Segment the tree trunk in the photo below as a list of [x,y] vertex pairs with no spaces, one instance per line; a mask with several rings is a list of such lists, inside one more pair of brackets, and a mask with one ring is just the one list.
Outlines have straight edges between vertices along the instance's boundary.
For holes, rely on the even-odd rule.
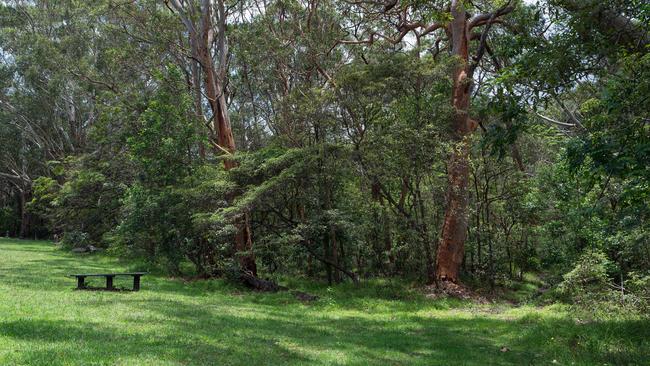
[[29,191],[24,187],[20,192],[20,204],[21,218],[19,236],[21,238],[27,238],[30,229],[31,217],[30,213],[28,211],[26,206],[30,199],[29,197],[30,195]]
[[376,178],[372,181],[371,190],[371,194],[373,201],[379,203],[380,207],[379,212],[375,211],[372,216],[375,220],[375,227],[373,231],[373,238],[375,251],[377,252],[378,263],[380,270],[386,274],[393,272],[392,266],[395,261],[394,255],[392,252],[392,243],[390,231],[390,220],[384,206],[385,204],[384,200],[381,194],[381,189],[379,183]]
[[475,193],[475,198],[477,206],[475,213],[476,236],[477,250],[477,260],[479,269],[483,268],[482,267],[482,236],[481,214],[482,209],[481,205],[480,194],[478,184],[478,174],[474,172],[473,176]]
[[426,274],[428,282],[435,282],[435,272],[433,262],[433,256],[430,243],[431,244],[427,222],[427,215],[422,197],[420,185],[421,181],[420,177],[416,177],[415,182],[415,199],[419,212],[421,233],[422,242],[424,249],[426,264]]
[[476,122],[469,118],[471,79],[468,50],[469,44],[468,28],[466,12],[461,1],[453,1],[451,11],[453,19],[449,26],[452,44],[452,52],[458,59],[458,64],[453,71],[453,97],[452,101],[455,112],[453,120],[453,131],[456,145],[450,156],[448,166],[448,175],[447,202],[440,241],[438,247],[436,261],[436,280],[458,283],[460,268],[464,254],[464,247],[467,234],[468,218],[469,146],[469,137],[476,128]]
[[[224,2],[219,0],[216,4],[217,33],[218,40],[214,42],[215,30],[213,26],[212,1],[202,0],[200,8],[201,14],[198,30],[195,22],[187,14],[183,3],[176,1],[169,2],[178,12],[187,29],[193,56],[200,63],[206,95],[213,115],[213,130],[214,134],[211,138],[216,155],[220,155],[224,153],[233,154],[236,148],[228,113],[224,84],[227,73],[225,65],[228,51],[226,39],[226,12]],[[249,220],[249,215],[247,211],[237,223],[238,231],[234,238],[238,261],[243,271],[257,277],[257,270],[252,249],[252,237]],[[218,71],[215,65],[212,54],[212,44],[217,44],[217,53],[220,57]],[[227,171],[237,166],[237,162],[230,159],[224,159],[224,166]],[[186,6],[196,6],[193,1]]]
[[[336,229],[334,225],[330,225],[329,232],[330,254],[330,258],[333,264],[339,264],[338,253],[339,249],[336,237]],[[339,270],[334,269],[333,274],[333,279],[334,283],[338,283],[341,281],[340,274]]]
[[[327,255],[331,263],[328,267],[328,283],[339,283],[341,280],[340,271],[336,268],[340,266],[338,255],[339,249],[336,234],[336,225],[330,221],[328,225],[327,244],[328,242]],[[325,210],[328,211],[332,209],[333,194],[330,182],[325,181]]]
[[[302,224],[305,224],[307,221],[305,213],[305,204],[300,200],[297,205],[297,214],[299,219]],[[310,252],[308,251],[306,252],[308,253],[307,260],[306,276],[310,278],[313,277],[313,258]],[[312,245],[310,238],[305,238],[305,246],[311,249]],[[304,181],[302,181],[300,186],[304,188]]]
[[[194,101],[194,106],[195,112],[197,119],[201,124],[201,128],[206,128],[205,123],[205,117],[202,104],[202,99],[201,76],[200,65],[195,59],[190,61],[191,78],[191,82]],[[198,144],[199,155],[201,159],[206,159],[206,153],[204,144],[201,140]]]
[[467,193],[468,177],[468,146],[467,142],[461,142],[460,151],[452,153],[448,178],[447,206],[443,223],[442,233],[437,252],[436,263],[436,280],[458,282],[459,278],[459,271],[462,261],[464,253],[464,248],[467,232],[467,220],[468,197]]
[[240,222],[239,230],[235,236],[235,249],[238,254],[238,259],[241,269],[248,273],[252,274],[253,276],[257,276],[257,269],[255,257],[251,247],[253,247],[252,240],[252,234],[250,228],[249,213],[245,213],[243,218]]

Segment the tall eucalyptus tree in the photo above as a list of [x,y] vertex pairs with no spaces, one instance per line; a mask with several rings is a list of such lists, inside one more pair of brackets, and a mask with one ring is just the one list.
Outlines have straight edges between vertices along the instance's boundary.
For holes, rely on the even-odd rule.
[[[210,119],[212,123],[210,140],[217,154],[233,155],[236,149],[227,103],[228,62],[229,54],[227,32],[228,11],[224,0],[168,0],[164,1],[179,17],[186,29],[192,63],[192,78],[195,90],[195,107],[201,115],[201,99],[200,95],[203,89],[212,113]],[[253,251],[253,244],[248,212],[244,212],[238,220],[238,230],[235,236],[235,250],[239,253],[238,258],[242,269],[256,276],[257,268]],[[224,161],[224,168],[228,170],[237,166],[235,161],[227,157]],[[201,86],[198,82],[202,76],[203,82]]]

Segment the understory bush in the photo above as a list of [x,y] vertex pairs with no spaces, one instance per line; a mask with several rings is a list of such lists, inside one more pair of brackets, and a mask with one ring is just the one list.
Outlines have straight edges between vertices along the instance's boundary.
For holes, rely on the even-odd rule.
[[85,232],[74,230],[70,231],[65,231],[59,243],[62,247],[66,249],[79,248],[87,246],[92,244],[90,238],[89,234]]
[[627,280],[615,282],[610,275],[618,271],[616,266],[603,252],[596,250],[587,250],[580,258],[573,269],[563,276],[563,281],[557,286],[557,292],[563,300],[571,303],[578,309],[602,314],[623,313],[642,313],[648,309],[650,296],[650,276],[642,275],[632,272]]

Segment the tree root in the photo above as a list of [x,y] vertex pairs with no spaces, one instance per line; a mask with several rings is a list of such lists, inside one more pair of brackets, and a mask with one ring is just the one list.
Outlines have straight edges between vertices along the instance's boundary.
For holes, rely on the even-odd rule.
[[[290,291],[287,287],[279,285],[273,281],[269,280],[261,279],[257,277],[246,271],[242,271],[239,277],[243,284],[252,289],[256,291],[265,292],[269,292]],[[318,296],[303,292],[294,290],[291,290],[290,293],[294,295],[297,299],[304,302],[309,302],[316,301],[320,298]]]
[[251,273],[247,271],[241,271],[239,278],[243,284],[252,289],[257,291],[266,292],[273,292],[284,291],[288,290],[286,287],[278,285],[278,284],[272,281],[259,278],[255,276]]

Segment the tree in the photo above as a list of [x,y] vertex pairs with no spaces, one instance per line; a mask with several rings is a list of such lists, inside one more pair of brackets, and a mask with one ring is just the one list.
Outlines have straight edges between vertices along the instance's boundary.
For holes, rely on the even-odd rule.
[[[452,0],[448,8],[450,12],[448,19],[429,23],[422,20],[411,19],[419,15],[424,18],[417,7],[405,2],[395,1],[388,2],[379,13],[388,18],[397,18],[396,27],[399,32],[392,38],[371,30],[368,40],[342,40],[342,44],[372,44],[377,40],[384,39],[391,43],[396,44],[403,41],[410,32],[415,36],[418,46],[422,37],[444,29],[448,47],[456,62],[451,75],[453,84],[451,94],[451,103],[455,111],[451,123],[451,135],[455,144],[448,158],[448,181],[446,210],[437,251],[435,271],[428,274],[430,282],[439,281],[458,282],[461,263],[463,259],[468,223],[469,137],[477,128],[478,123],[470,117],[470,109],[474,71],[486,52],[488,32],[493,25],[502,22],[502,17],[511,12],[514,8],[509,1],[494,11],[472,15],[468,13],[462,0]],[[472,41],[478,41],[475,55],[470,59],[470,46]],[[440,7],[435,10],[439,14],[444,14],[444,8]],[[444,36],[435,42],[437,48]],[[483,26],[481,34],[475,31]],[[431,9],[424,5],[424,11]]]
[[[199,95],[204,88],[207,100],[213,115],[208,120],[213,120],[210,140],[216,153],[228,155],[224,162],[225,169],[229,170],[237,166],[236,161],[230,159],[230,155],[235,154],[236,148],[226,102],[227,64],[229,55],[226,28],[228,14],[223,0],[211,1],[213,0],[187,1],[172,0],[164,2],[178,14],[187,31],[191,57],[194,61],[192,71],[195,91],[195,95]],[[250,227],[248,212],[243,212],[239,221],[239,229],[234,238],[240,264],[243,270],[257,277],[257,268],[253,251],[252,235]],[[200,64],[201,73],[203,77],[203,89],[197,82],[200,78],[196,63]],[[215,64],[212,54],[214,44],[218,62]],[[201,102],[197,101],[195,105],[197,109],[197,114],[201,115],[200,108]]]

